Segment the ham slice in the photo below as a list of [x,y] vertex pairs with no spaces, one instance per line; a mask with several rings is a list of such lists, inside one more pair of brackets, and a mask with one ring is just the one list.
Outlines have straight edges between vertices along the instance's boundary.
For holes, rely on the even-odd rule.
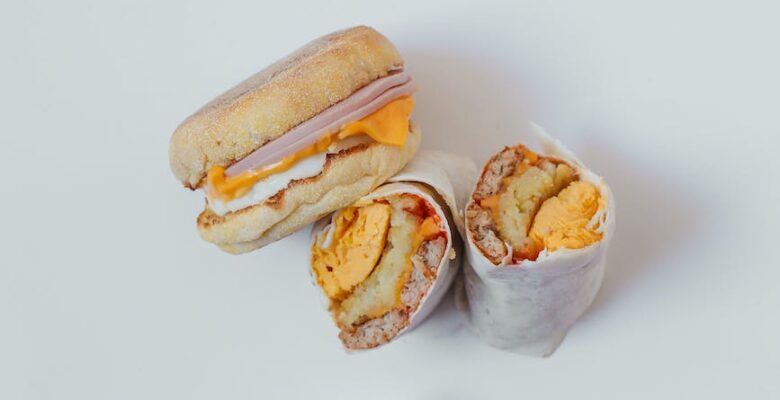
[[325,134],[336,132],[347,123],[361,119],[369,115],[395,99],[412,93],[414,89],[412,77],[402,69],[374,81],[355,92],[345,99],[306,121],[298,125],[280,137],[255,150],[251,153],[225,170],[227,176],[235,176],[245,171],[254,169],[277,162],[286,156],[302,149],[314,143]]

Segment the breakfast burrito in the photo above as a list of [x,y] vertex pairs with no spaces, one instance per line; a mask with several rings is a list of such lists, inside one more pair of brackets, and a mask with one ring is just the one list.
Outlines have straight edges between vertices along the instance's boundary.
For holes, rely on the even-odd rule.
[[614,229],[614,198],[605,181],[587,168],[559,142],[551,138],[537,126],[532,126],[533,137],[540,142],[542,153],[535,152],[523,145],[507,147],[491,157],[482,170],[466,209],[466,219],[468,263],[464,266],[463,285],[457,290],[457,303],[475,332],[492,346],[532,355],[547,356],[557,348],[569,328],[591,303],[600,287],[605,265],[605,253]]
[[476,168],[470,160],[438,152],[423,152],[413,159],[400,174],[348,207],[339,210],[315,225],[312,233],[311,270],[315,282],[325,296],[333,319],[340,331],[339,338],[347,350],[371,349],[388,342],[421,322],[437,305],[452,283],[462,258],[460,253],[463,213],[458,211],[467,198],[469,187],[476,175]]

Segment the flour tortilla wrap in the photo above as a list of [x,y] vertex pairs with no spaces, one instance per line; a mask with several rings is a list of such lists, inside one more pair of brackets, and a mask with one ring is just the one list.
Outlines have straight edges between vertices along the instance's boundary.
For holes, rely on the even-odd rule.
[[[459,265],[463,261],[461,234],[466,231],[463,222],[463,207],[472,183],[476,176],[476,167],[469,159],[441,152],[421,151],[400,173],[393,177],[386,183],[356,202],[358,205],[400,194],[412,194],[418,196],[431,205],[439,217],[446,236],[446,245],[432,279],[419,295],[419,303],[413,305],[408,313],[399,312],[398,318],[381,317],[370,319],[364,325],[372,322],[375,329],[364,328],[362,335],[342,333],[339,336],[346,350],[361,350],[377,347],[392,340],[421,323],[436,307],[451,285],[457,273]],[[335,214],[330,217],[323,219],[314,225],[312,232],[313,245],[319,240],[323,243],[329,240],[325,237],[332,234]],[[324,290],[320,290],[327,307],[332,305]],[[315,285],[319,286],[314,271],[310,268]],[[381,335],[375,332],[381,330]]]
[[464,264],[464,273],[456,289],[456,304],[475,333],[492,346],[519,353],[536,356],[548,356],[556,350],[570,327],[592,302],[600,288],[605,268],[605,254],[615,228],[615,212],[614,197],[604,179],[587,169],[579,159],[560,142],[552,138],[537,125],[531,124],[530,138],[522,143],[543,155],[556,157],[569,163],[578,172],[580,180],[594,184],[606,205],[593,216],[599,223],[597,231],[603,234],[601,240],[581,249],[561,249],[551,252],[543,250],[535,261],[525,260],[517,264],[512,264],[511,252],[496,266],[477,248],[470,231],[466,243],[467,260]]

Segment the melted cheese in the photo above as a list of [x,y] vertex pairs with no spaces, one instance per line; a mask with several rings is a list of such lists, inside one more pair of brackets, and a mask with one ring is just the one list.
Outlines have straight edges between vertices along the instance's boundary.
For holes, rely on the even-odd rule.
[[302,160],[319,153],[325,152],[332,143],[356,135],[365,134],[379,143],[401,147],[405,144],[408,134],[409,116],[414,106],[414,99],[410,96],[402,96],[362,119],[345,124],[338,132],[325,135],[318,139],[315,143],[287,156],[275,163],[252,170],[246,171],[236,176],[226,177],[224,166],[215,166],[209,169],[207,176],[207,182],[211,196],[225,201],[229,201],[246,194],[258,181],[272,175],[286,171]]
[[[327,153],[321,153],[300,161],[286,171],[271,175],[255,183],[248,192],[239,197],[226,201],[212,195],[208,189],[204,188],[208,208],[217,215],[222,216],[263,202],[288,186],[291,181],[315,176],[321,173],[327,158]],[[356,145],[362,143],[370,143],[371,139],[365,136],[350,139],[363,139],[359,141],[348,139],[337,143],[328,150],[329,153],[337,152],[341,149],[350,147],[348,141]]]
[[426,217],[420,225],[419,229],[419,233],[423,238],[427,238],[439,233],[441,230],[439,223],[436,218],[432,217]]

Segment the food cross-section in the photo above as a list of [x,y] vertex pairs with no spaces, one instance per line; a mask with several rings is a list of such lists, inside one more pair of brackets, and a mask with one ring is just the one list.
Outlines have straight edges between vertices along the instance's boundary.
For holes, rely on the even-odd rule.
[[327,227],[317,234],[312,249],[312,270],[317,282],[328,298],[333,319],[341,331],[340,337],[348,348],[368,348],[384,343],[408,324],[410,315],[415,311],[427,290],[436,278],[437,270],[448,247],[449,236],[446,227],[446,218],[421,196],[409,192],[360,202],[335,213]]
[[485,168],[467,210],[470,232],[477,246],[484,256],[497,265],[511,253],[511,263],[518,263],[524,260],[536,260],[542,251],[553,252],[561,248],[576,249],[588,246],[600,240],[599,219],[593,217],[604,208],[604,201],[594,185],[580,180],[574,168],[564,161],[551,157],[540,156],[521,145],[506,148],[491,159]]
[[262,202],[286,187],[292,180],[310,177],[321,173],[325,164],[327,154],[332,154],[356,145],[373,142],[400,147],[404,147],[409,131],[409,118],[414,106],[414,101],[411,94],[413,88],[411,77],[401,70],[375,81],[319,115],[303,123],[283,136],[260,148],[230,167],[214,166],[208,170],[205,191],[209,208],[217,215],[223,215]]

